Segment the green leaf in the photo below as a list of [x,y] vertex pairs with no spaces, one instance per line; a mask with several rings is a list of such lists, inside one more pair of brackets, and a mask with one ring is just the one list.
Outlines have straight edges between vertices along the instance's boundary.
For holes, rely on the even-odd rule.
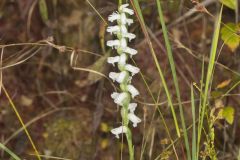
[[48,20],[48,12],[47,5],[45,0],[39,0],[38,6],[39,4],[39,9],[41,17],[45,24]]
[[225,106],[222,112],[222,117],[230,124],[232,124],[234,119],[234,113],[235,111],[233,107],[229,106],[226,107]]
[[237,24],[231,23],[227,23],[221,30],[221,37],[225,44],[230,48],[233,53],[237,48],[239,46],[240,40],[239,35],[238,37],[237,33],[239,29],[239,24],[235,25]]
[[220,0],[221,3],[226,6],[234,10],[236,9],[236,0]]

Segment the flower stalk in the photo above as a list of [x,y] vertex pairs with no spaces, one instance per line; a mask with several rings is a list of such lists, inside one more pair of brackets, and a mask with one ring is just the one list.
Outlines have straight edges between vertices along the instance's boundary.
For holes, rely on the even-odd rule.
[[110,72],[109,77],[115,82],[119,83],[120,88],[120,92],[115,92],[111,94],[111,96],[117,105],[121,106],[122,126],[111,130],[111,131],[118,139],[120,134],[125,134],[127,139],[128,145],[129,150],[130,160],[134,160],[134,151],[132,141],[132,135],[131,131],[129,127],[129,122],[133,123],[133,127],[137,127],[137,124],[141,122],[141,119],[134,114],[135,108],[136,110],[137,104],[135,103],[130,103],[135,96],[139,95],[139,91],[131,84],[132,77],[140,71],[140,69],[130,64],[127,64],[128,59],[133,56],[137,54],[137,50],[133,49],[128,46],[128,42],[136,38],[135,34],[128,32],[128,28],[133,22],[133,20],[127,17],[134,14],[134,10],[127,8],[130,4],[124,4],[119,7],[117,12],[113,12],[107,19],[111,22],[117,22],[115,26],[109,26],[106,31],[116,36],[118,39],[106,41],[108,46],[117,51],[118,55],[114,57],[109,57],[107,61],[108,63],[113,65],[113,66],[117,65],[119,72]]

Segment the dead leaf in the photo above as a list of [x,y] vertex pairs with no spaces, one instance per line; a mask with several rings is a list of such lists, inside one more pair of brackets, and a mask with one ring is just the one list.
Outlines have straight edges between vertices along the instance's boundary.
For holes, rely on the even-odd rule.
[[219,89],[223,88],[227,86],[231,83],[231,81],[233,80],[230,79],[226,80],[217,85],[217,89]]
[[22,95],[20,99],[20,103],[24,106],[28,106],[32,105],[33,101],[32,99],[26,96]]
[[[89,72],[88,76],[87,78],[83,80],[79,80],[75,81],[75,84],[79,87],[81,88],[87,86],[91,85],[95,83],[104,77],[100,75],[93,72]],[[109,56],[109,53],[106,53],[105,55],[100,58],[93,64],[86,68],[100,73],[104,73],[106,69],[106,60]]]

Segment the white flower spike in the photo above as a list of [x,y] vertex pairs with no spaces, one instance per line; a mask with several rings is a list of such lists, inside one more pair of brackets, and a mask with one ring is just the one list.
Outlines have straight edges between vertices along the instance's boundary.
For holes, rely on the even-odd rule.
[[118,38],[115,40],[111,40],[107,41],[107,46],[117,50],[118,56],[113,57],[109,57],[107,60],[108,63],[113,65],[114,67],[116,63],[119,70],[119,74],[118,72],[109,72],[109,76],[114,82],[118,82],[120,85],[120,92],[113,92],[111,95],[115,103],[121,106],[121,114],[124,124],[121,126],[110,131],[119,139],[119,134],[126,133],[129,137],[130,129],[128,132],[128,124],[130,120],[133,124],[133,127],[136,127],[142,120],[134,114],[138,103],[130,103],[131,99],[138,95],[139,95],[139,91],[131,84],[132,77],[136,74],[140,72],[139,68],[127,63],[127,60],[131,57],[137,54],[137,50],[133,49],[128,46],[128,41],[131,42],[131,40],[135,39],[136,35],[128,32],[128,27],[133,23],[133,19],[128,18],[129,15],[133,15],[134,11],[128,8],[129,4],[124,4],[119,7],[118,12],[114,12],[107,18],[111,22],[117,22],[117,25],[108,27],[107,32],[116,36]]

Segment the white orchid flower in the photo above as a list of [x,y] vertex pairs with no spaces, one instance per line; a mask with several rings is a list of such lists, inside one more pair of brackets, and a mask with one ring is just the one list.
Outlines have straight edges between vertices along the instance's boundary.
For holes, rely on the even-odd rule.
[[128,116],[129,120],[133,123],[133,127],[137,127],[137,124],[141,122],[141,119],[138,117],[133,113],[129,113]]
[[120,126],[120,127],[112,129],[111,131],[114,135],[115,133],[116,138],[119,138],[119,135],[127,132],[127,127],[123,126]]
[[132,73],[132,76],[140,72],[140,69],[139,68],[134,66],[130,64],[126,64],[125,67],[126,70]]
[[131,112],[129,113],[134,113],[135,110],[137,106],[137,103],[130,103],[128,107],[128,110]]
[[132,9],[126,8],[130,5],[128,4],[124,4],[119,7],[119,11],[127,13],[130,15],[133,15],[134,13],[134,11]]
[[130,93],[131,93],[132,97],[133,98],[138,95],[139,95],[139,91],[132,85],[127,85],[127,88]]

